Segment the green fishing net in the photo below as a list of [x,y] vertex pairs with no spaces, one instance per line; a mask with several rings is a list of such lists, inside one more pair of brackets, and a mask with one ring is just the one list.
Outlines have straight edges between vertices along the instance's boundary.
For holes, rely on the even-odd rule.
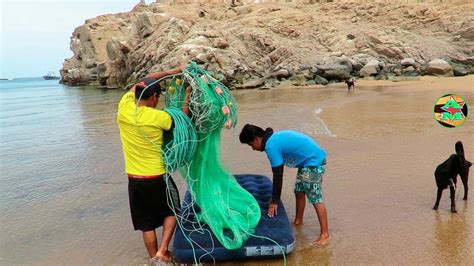
[[[261,211],[257,202],[252,195],[239,185],[232,174],[224,168],[221,159],[221,132],[224,127],[229,128],[235,127],[237,120],[237,108],[235,100],[224,85],[195,63],[190,63],[179,78],[174,78],[165,93],[165,110],[173,117],[174,125],[170,135],[165,136],[165,143],[163,147],[163,157],[169,174],[179,169],[187,184],[193,200],[200,207],[201,212],[196,214],[198,221],[206,223],[223,246],[228,249],[239,249],[255,230],[260,219]],[[187,86],[192,86],[190,97],[189,108],[192,114],[190,119],[180,111],[184,99]]]

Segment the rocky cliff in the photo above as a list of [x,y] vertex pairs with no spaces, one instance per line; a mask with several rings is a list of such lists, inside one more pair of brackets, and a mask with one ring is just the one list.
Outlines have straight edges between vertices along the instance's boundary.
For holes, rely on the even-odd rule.
[[463,75],[474,72],[474,6],[472,1],[451,1],[447,3],[438,3],[418,1],[388,4],[371,1],[243,1],[187,1],[183,0],[151,4],[139,3],[130,12],[100,16],[86,21],[73,32],[70,45],[74,54],[72,58],[66,60],[60,72],[63,83],[73,85],[88,84],[114,88],[125,87],[149,72],[163,70],[193,60],[203,65],[219,79],[232,88],[271,87],[283,80],[290,80],[294,85],[319,84],[347,79],[351,76],[388,79],[401,75]]

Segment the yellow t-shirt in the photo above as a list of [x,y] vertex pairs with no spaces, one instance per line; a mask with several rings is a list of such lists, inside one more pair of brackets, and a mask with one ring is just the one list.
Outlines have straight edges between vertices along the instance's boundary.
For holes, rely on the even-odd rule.
[[[135,96],[133,92],[127,92],[122,98],[119,104],[118,109],[117,122],[119,127],[123,151],[124,155],[126,172],[133,175],[141,175],[145,176],[160,175],[166,172],[164,163],[162,159],[163,130],[169,130],[172,125],[172,118],[168,113],[154,108],[143,106],[136,108],[135,100]],[[136,120],[138,121],[138,127],[137,129]],[[137,108],[137,114],[134,113]]]

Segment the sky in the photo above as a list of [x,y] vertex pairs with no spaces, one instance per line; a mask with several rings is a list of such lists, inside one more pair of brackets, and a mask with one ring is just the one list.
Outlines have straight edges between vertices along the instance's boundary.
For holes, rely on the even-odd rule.
[[[0,0],[1,17],[0,22],[0,78],[39,77],[53,70],[58,76],[64,60],[73,56],[70,48],[70,38],[75,28],[83,24],[85,20],[105,14],[110,14],[130,11],[140,0],[27,0]],[[147,4],[154,1],[146,0]]]

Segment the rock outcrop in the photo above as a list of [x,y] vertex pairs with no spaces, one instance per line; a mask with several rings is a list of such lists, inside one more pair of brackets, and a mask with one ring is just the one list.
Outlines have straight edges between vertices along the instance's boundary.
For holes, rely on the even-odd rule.
[[382,79],[400,75],[462,75],[474,72],[474,5],[467,0],[435,4],[431,2],[396,3],[336,1],[221,1],[177,0],[151,4],[139,3],[130,12],[101,16],[87,20],[85,24],[75,29],[71,38],[72,58],[66,60],[60,72],[63,83],[74,85],[87,84],[113,88],[125,87],[148,73],[174,67],[192,60],[204,66],[232,88],[252,88],[265,86],[287,80],[299,85],[318,84],[344,80],[352,76]]

